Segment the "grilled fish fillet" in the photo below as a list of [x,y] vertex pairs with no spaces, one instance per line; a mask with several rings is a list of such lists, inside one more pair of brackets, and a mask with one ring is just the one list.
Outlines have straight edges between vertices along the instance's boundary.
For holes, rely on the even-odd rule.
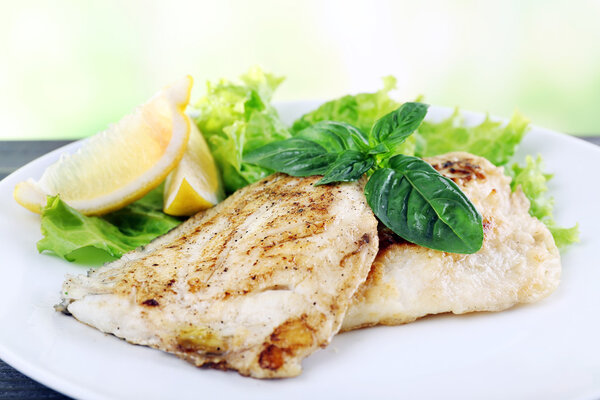
[[538,301],[553,292],[559,283],[561,270],[559,253],[550,232],[540,221],[528,215],[529,202],[519,188],[511,193],[510,179],[503,174],[502,168],[496,167],[485,159],[467,153],[457,152],[426,159],[439,172],[454,180],[483,216],[484,240],[481,250],[472,255],[451,254],[424,248],[404,241],[386,229],[380,229],[380,249],[367,280],[356,293],[342,327],[344,331],[380,324],[389,325],[408,323],[426,315],[449,312],[460,314],[475,311],[500,311],[518,304]]
[[364,181],[337,185],[313,186],[319,177],[297,178],[276,174],[239,191],[212,209],[191,218],[179,227],[149,244],[87,275],[69,276],[63,286],[62,303],[57,307],[82,322],[136,344],[145,345],[172,353],[195,364],[235,370],[242,374],[260,378],[291,377],[301,373],[301,360],[320,347],[326,346],[339,329],[353,294],[366,278],[378,248],[377,222],[364,197],[363,191]]

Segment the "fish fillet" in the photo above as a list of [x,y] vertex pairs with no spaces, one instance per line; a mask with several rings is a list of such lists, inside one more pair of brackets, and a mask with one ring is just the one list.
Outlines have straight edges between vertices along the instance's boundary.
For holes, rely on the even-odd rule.
[[367,280],[356,292],[343,324],[343,331],[380,324],[393,325],[411,322],[425,315],[450,312],[460,314],[475,311],[500,311],[518,304],[538,301],[553,292],[559,283],[561,271],[560,256],[551,234],[543,223],[529,215],[529,202],[519,188],[513,193],[510,187],[510,179],[504,175],[502,168],[496,167],[485,159],[467,153],[457,152],[426,159],[439,172],[454,180],[483,216],[484,234],[483,247],[477,253],[468,255],[452,254],[424,248],[404,241],[387,229],[380,229],[380,249]]
[[62,302],[57,308],[82,322],[136,344],[145,345],[172,353],[195,364],[235,370],[242,374],[260,378],[290,377],[301,373],[301,360],[320,347],[325,347],[339,330],[353,294],[366,278],[378,248],[377,222],[364,197],[364,181],[334,185],[314,186],[319,177],[297,178],[276,174],[239,191],[212,209],[191,218],[179,227],[142,248],[125,255],[120,259],[85,275],[68,276],[63,286]]

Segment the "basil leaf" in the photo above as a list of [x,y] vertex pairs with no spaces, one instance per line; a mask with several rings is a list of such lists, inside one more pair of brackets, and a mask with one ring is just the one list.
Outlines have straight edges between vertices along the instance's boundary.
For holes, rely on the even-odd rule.
[[307,139],[319,144],[329,151],[338,153],[344,150],[357,150],[366,151],[370,148],[367,136],[361,131],[355,127],[347,123],[331,121],[321,121],[297,133],[294,137]]
[[375,146],[368,150],[368,154],[375,155],[380,154],[389,153],[390,151],[389,147],[386,144],[382,143],[381,143],[376,146]]
[[372,128],[371,133],[372,138],[378,143],[386,143],[393,147],[405,141],[421,124],[427,113],[428,105],[422,103],[408,102],[376,121]]
[[357,180],[366,172],[374,166],[375,162],[373,157],[354,150],[346,150],[338,156],[335,161],[324,175],[324,177],[315,184],[318,185],[326,184],[336,182],[348,182]]
[[295,137],[281,141],[273,142],[248,152],[244,157],[244,162],[257,165],[294,176],[302,176],[321,175],[325,173],[336,159],[338,154],[337,152],[328,152],[324,147],[317,143],[303,138]]
[[[333,163],[337,160],[338,156],[351,149],[354,153],[367,152],[369,148],[367,136],[356,128],[346,123],[327,121],[322,121],[301,131],[294,137],[284,140],[270,143],[259,148],[248,151],[244,156],[244,163],[254,164],[294,176],[324,175],[331,167]],[[339,167],[340,171],[331,174],[343,176],[341,170],[348,166],[351,160],[343,161],[343,158]],[[358,161],[356,153],[353,157]]]
[[443,176],[423,160],[412,156],[396,155],[389,160],[390,167],[377,170],[370,178],[365,188],[365,193],[368,203],[378,218],[389,228],[404,239],[416,244],[441,251],[470,254],[481,249],[483,239],[482,218],[474,206],[453,181]]

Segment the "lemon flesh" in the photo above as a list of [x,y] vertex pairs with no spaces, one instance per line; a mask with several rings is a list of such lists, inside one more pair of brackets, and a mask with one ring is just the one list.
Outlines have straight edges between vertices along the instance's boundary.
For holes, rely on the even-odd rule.
[[188,103],[193,82],[191,77],[187,76],[157,93],[147,102],[106,130],[88,138],[75,153],[62,155],[60,159],[46,169],[39,181],[29,180],[18,184],[15,189],[14,196],[17,202],[28,209],[38,213],[45,204],[47,195],[60,195],[61,199],[77,210],[86,215],[100,215],[120,208],[142,197],[161,183],[176,166],[183,157],[190,133],[192,123],[184,111]]
[[165,182],[164,203],[164,213],[176,216],[188,216],[213,206],[223,199],[224,195],[218,170],[208,147],[202,135],[192,121],[192,125],[188,145],[182,159],[178,165],[170,174]]

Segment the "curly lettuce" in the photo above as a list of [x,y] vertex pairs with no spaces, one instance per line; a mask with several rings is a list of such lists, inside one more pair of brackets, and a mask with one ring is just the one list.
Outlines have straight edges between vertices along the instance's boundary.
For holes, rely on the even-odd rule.
[[463,119],[457,108],[449,118],[437,123],[425,121],[419,128],[418,133],[416,153],[419,157],[427,157],[454,151],[463,151],[487,158],[494,164],[499,166],[508,163],[513,156],[518,145],[526,133],[530,121],[523,116],[519,112],[515,112],[508,124],[491,120],[488,115],[481,124],[474,126],[465,126]]
[[396,79],[392,76],[383,77],[383,88],[373,93],[362,93],[355,95],[347,95],[337,99],[329,101],[323,104],[315,110],[304,115],[294,122],[292,130],[297,132],[320,121],[328,120],[344,122],[352,125],[360,129],[364,132],[369,132],[375,121],[386,114],[398,108],[401,104],[392,99],[389,95],[390,91],[396,88]]
[[141,199],[119,210],[100,217],[85,216],[68,205],[57,196],[49,196],[46,205],[42,210],[41,219],[41,228],[44,238],[37,242],[38,252],[48,251],[69,261],[74,261],[83,250],[95,249],[101,252],[105,261],[120,257],[124,254],[140,246],[147,244],[155,238],[167,232],[181,223],[181,221],[162,212],[163,202],[163,184]]
[[226,192],[229,194],[272,173],[267,169],[243,163],[243,155],[247,152],[268,143],[288,138],[290,133],[286,126],[282,123],[276,110],[270,103],[274,92],[284,79],[268,73],[255,66],[239,78],[241,82],[233,82],[223,79],[215,83],[207,82],[207,93],[198,101],[192,111],[195,121],[207,142],[222,176]]
[[541,156],[534,158],[527,155],[524,166],[517,163],[512,164],[506,171],[512,178],[511,186],[513,190],[520,186],[525,195],[530,200],[530,215],[534,216],[544,223],[553,235],[557,247],[562,248],[579,241],[579,231],[578,224],[570,228],[559,227],[553,216],[554,199],[547,194],[548,188],[547,183],[553,176],[543,172],[543,162]]

